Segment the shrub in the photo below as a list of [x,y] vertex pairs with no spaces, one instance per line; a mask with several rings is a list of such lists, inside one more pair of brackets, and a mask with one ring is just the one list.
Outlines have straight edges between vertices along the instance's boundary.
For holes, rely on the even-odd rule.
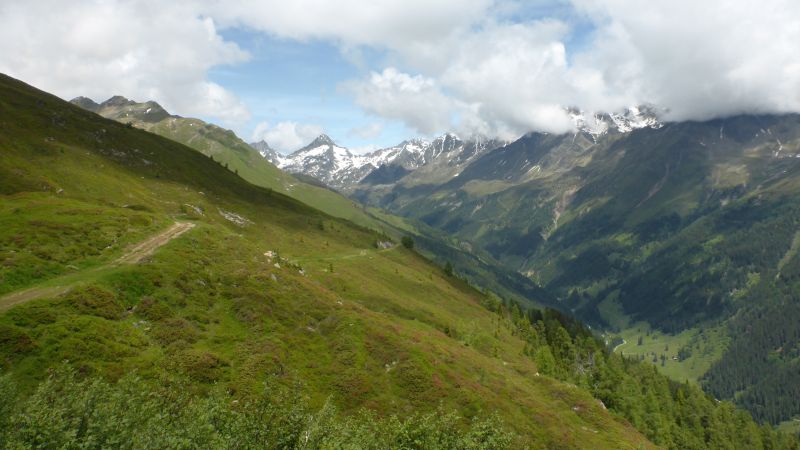
[[145,318],[152,321],[160,321],[173,315],[169,308],[162,302],[150,296],[144,297],[136,308],[136,313]]
[[118,300],[115,294],[99,287],[95,286],[86,286],[88,287],[79,288],[72,291],[65,295],[63,301],[74,308],[79,312],[83,314],[98,316],[106,319],[115,320],[120,318],[124,312],[124,307]]
[[36,345],[28,334],[18,327],[0,324],[0,355],[11,356],[26,353],[35,348]]
[[180,366],[191,379],[202,382],[210,382],[215,381],[218,377],[218,369],[227,365],[224,361],[214,354],[210,352],[189,350],[181,354],[177,357],[177,361]]
[[491,415],[466,423],[454,413],[443,409],[425,414],[416,413],[403,418],[392,416],[383,420],[367,410],[342,419],[330,401],[317,411],[312,410],[298,391],[268,384],[262,394],[252,401],[239,403],[217,390],[204,397],[193,396],[183,384],[152,385],[129,373],[114,385],[96,378],[80,379],[71,367],[63,365],[54,370],[30,397],[17,401],[16,387],[7,376],[0,376],[0,448],[192,448],[373,449],[391,448],[406,449],[503,449],[512,446],[515,435],[505,430],[497,416]]
[[153,335],[161,344],[166,346],[181,341],[190,344],[196,342],[199,337],[199,333],[195,327],[187,321],[181,318],[169,318],[158,323],[155,327]]

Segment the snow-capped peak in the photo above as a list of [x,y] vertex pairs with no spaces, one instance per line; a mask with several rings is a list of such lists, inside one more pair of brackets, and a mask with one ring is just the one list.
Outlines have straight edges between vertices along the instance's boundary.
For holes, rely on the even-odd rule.
[[[273,151],[264,141],[251,145],[270,161],[286,171],[304,174],[313,177],[334,188],[347,188],[355,185],[381,166],[392,166],[403,169],[391,173],[410,173],[425,166],[423,173],[434,172],[442,174],[458,173],[464,166],[487,152],[507,144],[501,141],[480,136],[463,139],[454,133],[448,132],[430,141],[419,139],[406,140],[395,146],[381,149],[365,154],[353,154],[347,148],[339,146],[326,134],[321,134],[306,146],[286,156]],[[627,133],[640,128],[658,128],[662,127],[653,108],[640,106],[628,108],[621,112],[611,113],[591,113],[573,108],[566,110],[578,131],[589,134],[596,141],[607,133]]]
[[311,142],[307,147],[317,147],[325,145],[329,145],[334,146],[336,145],[334,141],[326,134],[321,134]]
[[627,133],[639,128],[659,128],[663,126],[659,121],[655,109],[649,106],[634,106],[625,109],[623,112],[611,113],[604,113],[600,112],[590,113],[574,108],[567,109],[568,114],[579,131],[584,132],[591,135],[594,140],[610,131],[615,131],[621,133]]
[[286,156],[282,156],[261,142],[250,144],[261,154],[279,167],[290,172],[301,173],[314,177],[332,187],[341,188],[354,185],[373,171],[384,165],[398,166],[408,171],[412,171],[442,158],[446,159],[447,164],[462,164],[489,149],[499,146],[496,141],[485,139],[464,142],[451,132],[438,137],[431,142],[421,139],[411,139],[394,146],[359,155],[352,154],[348,149],[339,146],[327,135],[321,135],[308,145]]
[[[336,180],[340,178],[352,167],[354,155],[348,149],[338,146],[328,135],[322,134],[304,147],[286,156],[276,155],[271,161],[279,167],[290,172],[301,173],[314,177],[331,186],[337,186]],[[258,143],[250,145],[261,152],[261,147]]]
[[635,129],[644,128],[660,128],[664,125],[658,120],[656,112],[652,107],[647,106],[635,107],[626,108],[623,114],[610,113],[609,115],[619,131],[624,133],[629,132]]
[[262,139],[262,140],[258,142],[250,143],[250,146],[257,150],[263,157],[276,166],[280,166],[283,156],[271,147],[267,142]]

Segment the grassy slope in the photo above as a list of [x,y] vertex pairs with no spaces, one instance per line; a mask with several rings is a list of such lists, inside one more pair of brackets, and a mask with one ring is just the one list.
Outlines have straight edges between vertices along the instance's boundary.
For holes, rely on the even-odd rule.
[[108,107],[97,111],[103,116],[147,130],[189,146],[225,165],[246,180],[258,186],[267,187],[290,196],[333,216],[344,218],[360,225],[376,229],[383,229],[382,224],[365,213],[359,205],[339,194],[330,190],[304,182],[282,171],[269,162],[232,132],[198,119],[169,116],[154,122],[144,112],[150,103],[127,106]]
[[[586,448],[648,446],[635,429],[608,414],[586,391],[537,375],[535,365],[522,355],[523,343],[481,306],[482,294],[441,273],[440,269],[401,247],[380,253],[372,246],[378,235],[321,213],[280,194],[249,185],[214,162],[181,145],[87,113],[4,76],[0,80],[0,216],[7,226],[0,227],[0,285],[5,292],[41,283],[60,274],[76,272],[76,285],[62,297],[37,300],[15,307],[0,316],[0,363],[28,386],[44,376],[48,367],[66,359],[84,371],[115,378],[133,369],[148,377],[188,377],[198,391],[220,386],[241,397],[255,391],[266,376],[285,384],[300,382],[317,405],[329,396],[347,412],[365,406],[382,413],[432,409],[441,403],[469,416],[494,409],[529,442],[537,446],[552,442]],[[146,263],[106,271],[84,272],[119,257],[129,244],[168,226],[176,218],[196,221],[197,227],[157,251]],[[250,221],[243,227],[224,219],[222,213],[236,213]],[[264,255],[269,250],[281,254],[273,260]],[[456,329],[457,340],[443,331]]]

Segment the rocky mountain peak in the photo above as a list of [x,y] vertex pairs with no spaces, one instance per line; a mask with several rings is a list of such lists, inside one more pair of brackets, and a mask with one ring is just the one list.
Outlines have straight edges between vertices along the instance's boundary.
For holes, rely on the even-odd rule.
[[264,139],[259,141],[248,144],[260,153],[263,157],[273,164],[280,166],[282,157],[278,152],[269,145]]
[[620,112],[604,113],[606,112],[589,112],[581,110],[577,108],[567,108],[567,112],[578,130],[588,134],[596,141],[598,137],[603,135],[611,131],[621,133],[627,133],[639,128],[659,128],[664,125],[659,121],[656,107],[648,105],[641,105],[629,107]]
[[264,140],[263,139],[257,142],[250,143],[250,145],[256,148],[267,150],[273,150],[269,144]]
[[307,147],[311,148],[326,145],[336,146],[335,142],[326,134],[321,134],[311,142]]
[[70,102],[82,108],[115,120],[127,121],[136,120],[144,122],[155,123],[172,116],[160,105],[154,101],[149,101],[142,103],[138,103],[119,95],[116,95],[99,104],[86,97],[77,97]]
[[116,106],[123,106],[136,103],[120,95],[114,95],[99,105],[103,107]]
[[84,109],[95,112],[99,109],[100,105],[93,100],[87,97],[80,96],[71,100],[70,103],[74,104]]

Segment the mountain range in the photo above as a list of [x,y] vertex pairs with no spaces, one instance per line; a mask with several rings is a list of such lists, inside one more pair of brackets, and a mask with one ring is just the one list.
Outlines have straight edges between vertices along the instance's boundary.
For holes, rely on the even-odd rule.
[[[407,176],[407,181],[416,180],[420,183],[442,183],[460,174],[463,169],[486,153],[509,143],[505,141],[477,136],[465,140],[452,133],[447,133],[432,140],[414,139],[404,141],[397,145],[362,154],[354,154],[347,149],[338,145],[327,135],[320,135],[308,145],[287,155],[282,154],[273,149],[264,140],[249,144],[269,161],[278,167],[289,172],[307,175],[319,180],[331,187],[346,192],[352,191],[359,183],[370,184],[389,184]],[[655,108],[643,106],[629,108],[618,114],[587,114],[575,108],[569,110],[570,117],[578,131],[596,140],[607,134],[623,134],[641,128],[658,128],[663,125],[658,121]]]
[[[358,158],[322,136],[303,151],[314,174],[286,174],[229,131],[198,120],[171,115],[153,102],[137,103],[117,96],[99,104],[80,97],[70,103],[0,74],[0,435],[0,447],[116,447],[122,442],[145,447],[377,448],[797,448],[797,439],[754,421],[750,414],[704,393],[697,384],[748,409],[762,423],[778,423],[792,414],[798,354],[795,297],[800,270],[795,231],[800,206],[794,199],[800,116],[741,117],[718,122],[674,124],[635,119],[640,126],[620,127],[612,115],[591,117],[594,128],[566,135],[531,133],[510,144],[445,135],[429,143],[410,141],[382,154],[363,176],[343,169]],[[687,383],[659,373],[709,360],[715,365]],[[352,199],[319,185],[328,169]],[[649,361],[670,336],[659,365]],[[536,307],[536,303],[551,303],[562,311]],[[593,331],[567,312],[592,323]],[[678,363],[663,356],[679,353]]]
[[[530,133],[511,143],[494,142],[477,151],[465,152],[470,145],[448,134],[434,142],[458,142],[451,151],[410,165],[385,159],[354,176],[341,178],[318,163],[312,176],[329,181],[354,199],[440,231],[462,248],[486,252],[496,261],[541,286],[557,299],[554,305],[607,332],[608,339],[621,339],[617,351],[647,360],[656,359],[661,370],[679,380],[693,380],[721,398],[733,399],[761,419],[778,424],[800,414],[800,408],[784,399],[800,397],[800,331],[790,324],[799,319],[793,269],[798,249],[796,188],[800,187],[800,115],[746,115],[703,122],[661,122],[653,108],[640,107],[618,114],[587,115],[571,110],[576,129],[568,134]],[[301,162],[305,149],[294,153],[293,170],[311,174]],[[744,337],[758,330],[759,339]]]
[[440,174],[444,177],[456,175],[462,167],[486,152],[503,145],[503,141],[476,138],[465,141],[453,134],[449,133],[438,137],[431,141],[416,139],[405,141],[395,146],[357,155],[335,144],[331,138],[323,134],[318,137],[308,145],[286,156],[272,150],[266,142],[262,141],[249,144],[267,159],[278,167],[291,173],[301,173],[315,178],[334,188],[347,191],[378,169],[385,166],[390,166],[403,172],[412,172],[423,168],[426,172]]

